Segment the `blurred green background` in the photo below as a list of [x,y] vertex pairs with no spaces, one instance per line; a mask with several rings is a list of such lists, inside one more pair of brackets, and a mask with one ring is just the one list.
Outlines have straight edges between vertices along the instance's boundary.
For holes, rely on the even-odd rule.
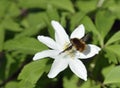
[[[120,30],[120,0],[0,0],[0,88],[120,88]],[[53,60],[51,59],[44,59],[36,61],[32,61],[32,58],[35,53],[39,52],[48,48],[37,40],[36,37],[39,35],[45,35],[54,38],[54,33],[53,29],[51,25],[51,20],[55,20],[60,22],[66,30],[69,35],[79,24],[84,24],[87,33],[92,33],[92,39],[89,43],[96,44],[102,49],[98,55],[87,60],[83,60],[88,72],[88,80],[84,81],[80,79],[69,70],[69,68],[62,72],[54,79],[50,79],[46,76],[49,71]]]

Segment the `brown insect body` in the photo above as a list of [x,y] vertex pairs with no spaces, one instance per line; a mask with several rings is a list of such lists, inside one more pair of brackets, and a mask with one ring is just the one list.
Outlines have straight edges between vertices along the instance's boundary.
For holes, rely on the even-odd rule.
[[69,46],[64,50],[60,53],[60,54],[66,51],[68,51],[72,49],[73,47],[77,50],[81,52],[83,52],[86,48],[86,43],[85,43],[88,39],[89,35],[87,34],[85,34],[87,35],[80,39],[76,38],[74,38],[70,39],[71,45]]
[[75,49],[81,52],[83,52],[85,50],[86,46],[85,42],[81,39],[73,38],[70,40],[73,47],[75,47]]

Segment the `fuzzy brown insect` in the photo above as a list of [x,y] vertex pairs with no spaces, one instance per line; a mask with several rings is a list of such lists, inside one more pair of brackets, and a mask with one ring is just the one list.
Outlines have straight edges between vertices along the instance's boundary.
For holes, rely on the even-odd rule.
[[88,39],[89,35],[87,34],[85,34],[87,35],[80,39],[76,38],[74,38],[70,39],[71,45],[66,48],[66,49],[61,52],[62,53],[66,51],[71,50],[73,47],[77,50],[81,52],[83,52],[85,50],[86,46],[86,42]]
[[81,39],[75,38],[71,38],[73,39],[70,39],[72,46],[76,48],[75,49],[81,52],[83,52],[84,51],[86,47],[86,43]]

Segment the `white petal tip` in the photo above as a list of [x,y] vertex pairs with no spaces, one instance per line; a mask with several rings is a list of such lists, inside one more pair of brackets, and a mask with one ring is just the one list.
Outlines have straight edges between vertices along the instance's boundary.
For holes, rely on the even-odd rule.
[[85,25],[81,24],[79,25],[79,29],[85,30],[84,26]]
[[102,48],[98,48],[98,51],[102,50],[100,49]]
[[82,79],[85,81],[87,81],[87,78]]
[[81,39],[84,35],[85,33],[85,29],[83,24],[81,24],[76,28],[75,29],[72,33],[70,37],[71,38],[77,38]]
[[37,36],[38,41],[39,40],[45,36]]
[[36,60],[42,59],[41,58],[39,54],[40,53],[36,53],[33,58],[34,62]]
[[35,61],[37,60],[33,58],[33,61]]
[[48,78],[54,78],[54,76],[49,74],[48,75],[47,74]]
[[96,50],[97,50],[96,54],[98,54],[100,52],[101,48],[97,47]]
[[82,24],[79,26],[84,28],[84,25]]
[[52,24],[56,23],[58,21],[52,20],[51,23]]
[[33,61],[38,60],[38,57],[37,59],[35,55],[33,58]]
[[[85,76],[79,77],[85,81],[87,81],[87,75],[83,75]],[[86,72],[86,74],[87,74],[87,73]]]
[[33,61],[35,61],[37,60],[33,58]]

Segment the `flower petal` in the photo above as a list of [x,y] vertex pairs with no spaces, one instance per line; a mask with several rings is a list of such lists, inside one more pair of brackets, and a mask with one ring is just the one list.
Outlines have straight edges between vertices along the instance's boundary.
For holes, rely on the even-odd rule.
[[56,21],[51,21],[51,23],[55,31],[55,38],[56,42],[62,46],[63,48],[63,46],[67,41],[69,44],[70,40],[69,42],[69,37],[66,33],[63,27]]
[[76,59],[70,59],[69,62],[70,69],[72,70],[74,74],[75,74],[82,79],[86,81],[87,79],[87,73],[86,69],[84,65],[80,60]]
[[54,40],[49,37],[43,36],[38,36],[38,38],[37,36],[38,40],[46,45],[50,48],[54,49],[58,49],[57,44]]
[[70,37],[71,38],[76,38],[81,39],[85,34],[85,32],[84,25],[82,24],[78,26],[72,33]]
[[60,53],[56,50],[44,50],[44,51],[36,53],[33,58],[33,60],[36,60],[41,59],[46,57],[50,57],[53,58],[59,54]]
[[97,54],[98,54],[101,49],[97,46],[95,45],[88,44],[85,51],[81,53],[79,51],[79,57],[80,59],[84,59],[92,57]]
[[57,74],[58,74],[62,71],[67,68],[68,64],[68,62],[66,58],[56,58],[53,63],[50,71],[48,75],[49,78],[53,78],[57,76]]

